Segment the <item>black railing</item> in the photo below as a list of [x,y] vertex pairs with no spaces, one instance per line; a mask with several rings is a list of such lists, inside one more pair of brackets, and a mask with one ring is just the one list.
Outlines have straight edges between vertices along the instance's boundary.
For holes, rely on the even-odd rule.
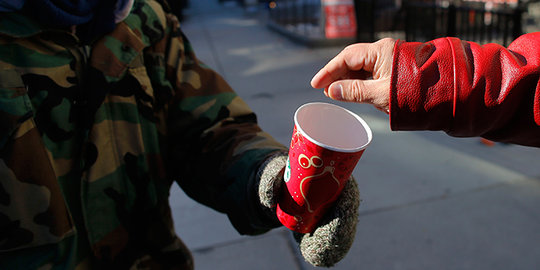
[[358,42],[362,41],[369,42],[374,40],[377,29],[376,28],[377,23],[376,22],[376,11],[377,9],[376,4],[377,4],[376,0],[355,0],[354,3],[356,15],[357,26],[357,30],[356,41]]
[[513,6],[507,5],[500,5],[487,9],[483,3],[467,3],[443,5],[432,3],[408,1],[404,3],[405,25],[405,32],[406,40],[425,41],[444,36],[449,36],[458,37],[462,39],[482,43],[496,42],[503,45],[507,45],[513,40],[522,34],[522,27],[521,22],[524,9],[518,5]]
[[320,0],[279,0],[271,2],[271,6],[269,10],[269,22],[272,27],[279,30],[283,33],[301,40],[320,39],[324,39],[324,35],[321,14],[321,4]]
[[[523,33],[521,22],[525,7],[518,5],[503,5],[487,6],[483,3],[479,2],[420,0],[403,0],[402,5],[397,6],[393,0],[354,0],[357,33],[355,38],[336,40],[343,43],[364,42],[370,42],[386,36],[397,38],[403,38],[409,41],[426,41],[445,36],[454,36],[466,40],[482,43],[493,42],[506,45]],[[293,38],[313,45],[322,44],[335,44],[325,36],[325,13],[322,9],[320,0],[277,0],[271,2],[274,6],[270,8],[269,19],[270,25]]]

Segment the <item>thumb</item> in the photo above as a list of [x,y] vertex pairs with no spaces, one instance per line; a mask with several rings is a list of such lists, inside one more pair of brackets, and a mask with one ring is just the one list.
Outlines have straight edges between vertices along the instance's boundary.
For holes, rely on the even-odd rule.
[[336,81],[329,85],[325,92],[330,98],[341,101],[372,104],[380,110],[387,111],[389,106],[389,91],[390,79],[370,79],[366,80],[354,79],[350,79],[346,80],[342,80]]

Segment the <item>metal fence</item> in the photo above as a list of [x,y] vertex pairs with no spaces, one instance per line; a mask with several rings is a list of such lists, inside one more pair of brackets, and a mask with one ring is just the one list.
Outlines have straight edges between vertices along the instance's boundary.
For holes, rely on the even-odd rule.
[[[370,42],[386,36],[397,38],[403,38],[409,41],[425,41],[444,36],[453,36],[472,41],[483,43],[493,42],[506,45],[522,34],[522,15],[526,10],[524,6],[518,5],[498,4],[494,5],[477,2],[429,0],[405,0],[401,1],[389,0],[354,0],[357,34],[352,40],[348,39],[340,40],[345,43],[360,42]],[[272,25],[276,26],[284,33],[298,40],[305,41],[322,41],[318,44],[333,44],[325,37],[324,28],[325,18],[321,6],[321,0],[278,0],[270,2],[274,4],[270,9],[269,20]]]
[[406,40],[424,41],[444,36],[452,36],[467,40],[483,43],[487,43],[492,42],[507,45],[513,40],[522,34],[522,15],[525,10],[522,6],[503,4],[487,6],[483,3],[473,2],[464,2],[458,3],[448,2],[445,4],[408,1],[403,4],[404,16],[405,36]]
[[269,11],[270,26],[281,31],[282,32],[294,38],[295,37],[304,41],[314,39],[324,39],[324,35],[322,23],[321,10],[321,4],[320,0],[279,0],[275,1],[272,1]]

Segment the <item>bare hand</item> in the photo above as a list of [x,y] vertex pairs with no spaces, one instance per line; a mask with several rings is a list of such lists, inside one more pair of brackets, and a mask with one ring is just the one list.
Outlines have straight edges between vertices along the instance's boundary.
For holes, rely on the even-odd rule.
[[311,82],[312,87],[317,88],[324,88],[324,93],[329,97],[336,100],[361,103],[368,103],[373,105],[381,111],[388,112],[389,106],[389,96],[392,67],[393,55],[395,40],[390,38],[386,38],[373,43],[360,43],[351,45],[345,48],[314,76]]

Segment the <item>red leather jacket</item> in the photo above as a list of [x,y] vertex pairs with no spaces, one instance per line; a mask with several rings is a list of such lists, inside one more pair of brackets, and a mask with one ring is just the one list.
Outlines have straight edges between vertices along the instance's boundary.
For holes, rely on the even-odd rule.
[[442,130],[451,136],[464,137],[481,136],[491,140],[540,147],[540,33],[533,33],[524,35],[517,39],[507,48],[494,44],[481,45],[454,38],[441,38],[425,43],[398,41],[395,46],[390,95],[390,121],[392,130]]

